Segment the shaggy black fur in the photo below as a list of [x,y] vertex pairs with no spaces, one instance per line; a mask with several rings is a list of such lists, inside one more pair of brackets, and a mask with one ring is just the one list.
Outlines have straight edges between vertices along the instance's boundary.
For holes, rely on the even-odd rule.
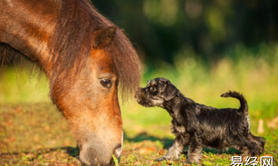
[[219,109],[207,106],[194,102],[193,100],[183,96],[179,91],[169,80],[162,78],[156,78],[149,82],[145,88],[140,88],[136,93],[136,98],[139,104],[149,107],[158,106],[166,109],[172,118],[172,131],[176,136],[175,140],[172,146],[169,150],[167,154],[158,160],[165,160],[178,159],[180,154],[187,145],[189,145],[188,156],[188,163],[199,163],[201,160],[201,155],[203,147],[212,147],[221,150],[230,147],[238,149],[245,155],[260,155],[264,150],[265,138],[254,136],[250,131],[250,127],[248,115],[248,106],[244,97],[239,93],[230,91],[221,95],[221,97],[232,97],[238,99],[240,102],[240,109],[227,108]]

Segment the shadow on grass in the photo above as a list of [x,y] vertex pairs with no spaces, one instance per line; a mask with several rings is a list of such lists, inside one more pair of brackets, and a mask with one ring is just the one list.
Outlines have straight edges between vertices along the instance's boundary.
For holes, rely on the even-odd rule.
[[39,149],[31,151],[14,152],[2,153],[0,153],[0,158],[6,156],[19,156],[23,154],[34,154],[36,156],[53,152],[58,152],[65,151],[69,156],[77,158],[79,154],[79,149],[78,147],[74,147],[67,146],[63,147],[51,148]]
[[[126,133],[125,135],[125,139],[129,142],[136,142],[149,141],[156,142],[158,141],[162,143],[163,145],[163,149],[169,149],[173,143],[174,141],[175,140],[165,137],[166,138],[161,138],[150,135],[149,134],[145,132],[142,132],[133,137],[128,137]],[[240,154],[240,151],[237,150],[233,148],[229,148],[228,150],[224,150],[220,151],[213,148],[203,148],[203,152],[215,154],[225,153],[226,154]],[[185,152],[189,151],[188,150],[188,147],[186,147],[184,151]]]
[[129,142],[133,142],[137,143],[135,142],[149,141],[156,142],[158,141],[162,143],[164,149],[168,149],[172,144],[173,143],[173,139],[167,138],[168,137],[163,138],[159,138],[148,134],[149,133],[143,132],[140,133],[133,137],[128,137],[126,133],[125,136],[125,140],[127,140]]
[[224,154],[222,153],[229,154],[240,154],[240,151],[233,148],[230,148],[226,150],[222,150],[220,151],[216,149],[212,148],[203,148],[203,152],[215,154]]

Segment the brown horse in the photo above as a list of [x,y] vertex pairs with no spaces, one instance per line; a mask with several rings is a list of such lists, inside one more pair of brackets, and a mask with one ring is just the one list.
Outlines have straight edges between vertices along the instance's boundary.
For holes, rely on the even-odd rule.
[[[67,120],[80,148],[80,160],[87,165],[108,165],[112,163],[112,155],[119,157],[121,153],[123,141],[123,134],[121,114],[118,101],[118,86],[123,94],[129,93],[134,91],[138,84],[140,75],[139,68],[140,64],[136,53],[131,43],[120,29],[96,11],[92,4],[87,0],[0,0],[0,42],[9,50],[17,52],[38,64],[46,74],[50,81],[50,95],[53,101],[61,111]],[[11,59],[12,54],[0,54],[1,60],[5,57]]]

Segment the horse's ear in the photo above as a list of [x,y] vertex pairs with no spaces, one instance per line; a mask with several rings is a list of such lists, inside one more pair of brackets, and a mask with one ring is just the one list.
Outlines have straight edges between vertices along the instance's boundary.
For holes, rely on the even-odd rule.
[[96,49],[102,48],[110,44],[112,40],[113,40],[116,33],[116,27],[109,27],[101,29],[95,31],[93,35],[93,48]]

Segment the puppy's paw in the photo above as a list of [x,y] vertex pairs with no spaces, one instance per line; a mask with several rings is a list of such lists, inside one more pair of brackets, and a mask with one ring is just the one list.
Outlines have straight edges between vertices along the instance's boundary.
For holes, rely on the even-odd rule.
[[157,159],[155,159],[155,161],[159,161],[168,160],[178,160],[179,158],[179,156],[175,155],[166,155]]
[[159,162],[162,161],[167,160],[164,156],[159,158],[158,158],[153,161]]

